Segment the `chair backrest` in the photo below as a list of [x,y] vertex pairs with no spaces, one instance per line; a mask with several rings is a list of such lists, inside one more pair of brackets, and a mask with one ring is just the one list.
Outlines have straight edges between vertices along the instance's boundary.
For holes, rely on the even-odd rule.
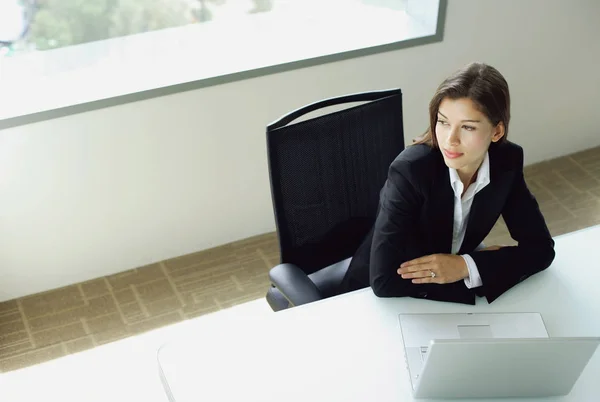
[[[404,148],[402,104],[402,94],[400,88],[383,91],[368,92],[328,99],[308,105],[288,114],[267,127],[267,146],[272,198],[280,249],[281,263],[294,263],[308,274],[352,256],[373,225],[377,211],[380,191],[387,177],[389,165]],[[359,105],[291,124],[291,122],[306,114],[325,107],[357,102],[364,102]]]

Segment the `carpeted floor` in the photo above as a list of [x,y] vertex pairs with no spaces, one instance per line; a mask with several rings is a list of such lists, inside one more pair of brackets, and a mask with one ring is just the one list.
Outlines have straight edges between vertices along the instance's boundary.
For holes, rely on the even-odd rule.
[[[269,285],[267,270],[278,262],[278,248],[275,233],[263,235],[115,275],[15,300],[0,303],[0,373],[35,364],[180,321],[263,297]],[[526,167],[526,180],[541,206],[551,232],[555,236],[600,223],[600,147]],[[487,244],[511,244],[512,240],[505,226],[500,221],[486,240]]]

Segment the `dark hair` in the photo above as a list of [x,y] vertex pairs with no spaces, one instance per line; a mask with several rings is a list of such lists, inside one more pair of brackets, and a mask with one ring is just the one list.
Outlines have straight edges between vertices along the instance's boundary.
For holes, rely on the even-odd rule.
[[454,99],[469,98],[476,106],[490,121],[495,126],[502,121],[506,130],[499,142],[505,141],[507,136],[510,117],[510,98],[508,84],[502,75],[494,67],[481,63],[470,63],[447,78],[441,83],[429,104],[429,115],[430,125],[426,132],[414,140],[413,144],[426,144],[434,147],[438,147],[435,131],[439,107],[442,101],[446,98]]

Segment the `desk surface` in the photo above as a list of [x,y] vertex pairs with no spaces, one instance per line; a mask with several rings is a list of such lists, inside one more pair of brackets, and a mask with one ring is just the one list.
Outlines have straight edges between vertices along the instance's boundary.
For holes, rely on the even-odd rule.
[[[374,296],[370,288],[272,314],[230,315],[229,319],[207,321],[202,331],[190,335],[190,340],[176,340],[163,346],[158,353],[158,364],[170,398],[173,402],[222,401],[376,401],[384,402],[413,400],[404,357],[398,314],[404,312],[541,312],[550,336],[600,336],[600,225],[556,238],[556,258],[551,267],[519,284],[490,305],[482,298],[473,306],[408,298],[381,299]],[[550,398],[543,401],[595,401],[600,393],[600,349],[598,349],[568,397]]]

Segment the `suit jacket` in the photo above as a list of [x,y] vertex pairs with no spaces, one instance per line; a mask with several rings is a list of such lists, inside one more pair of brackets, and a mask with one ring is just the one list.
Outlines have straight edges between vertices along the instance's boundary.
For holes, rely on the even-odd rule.
[[[490,183],[475,196],[467,224],[466,232],[459,254],[469,254],[475,261],[484,286],[469,290],[463,280],[449,284],[414,284],[396,273],[402,263],[422,256],[439,253],[450,254],[452,245],[454,202],[454,194],[450,184],[448,168],[439,149],[421,145],[408,146],[391,164],[386,182],[381,190],[379,208],[374,226],[354,255],[342,284],[343,291],[348,291],[370,286],[378,297],[398,297],[405,296],[470,304],[475,304],[475,295],[485,296],[490,303],[515,285],[549,266],[555,257],[554,243],[536,200],[527,187],[523,174],[523,149],[516,144],[506,141],[502,143],[492,143],[489,149]],[[474,251],[489,233],[501,214],[512,237],[519,244],[494,251]]]

